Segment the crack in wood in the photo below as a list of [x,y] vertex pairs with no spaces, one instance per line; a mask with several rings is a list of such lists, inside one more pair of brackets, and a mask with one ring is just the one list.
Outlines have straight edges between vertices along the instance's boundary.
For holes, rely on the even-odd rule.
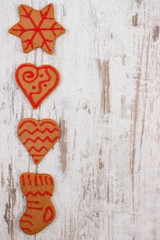
[[60,136],[60,142],[61,158],[61,167],[63,172],[66,171],[67,167],[67,150],[68,152],[67,143],[67,132],[66,121],[64,120],[60,120],[60,133],[61,131]]
[[3,164],[1,164],[1,181],[2,189],[4,187],[5,183],[5,181],[3,171]]
[[101,98],[101,108],[104,114],[109,113],[110,113],[110,75],[109,62],[107,61],[103,61],[102,63],[100,59],[97,59],[97,63],[100,77],[102,83]]
[[159,32],[160,30],[158,25],[154,27],[156,28],[153,29],[153,33],[152,37],[154,42],[156,42],[158,40],[159,36]]
[[14,181],[12,168],[12,164],[9,164],[8,169],[8,200],[6,204],[5,205],[5,210],[4,219],[7,224],[8,228],[8,233],[11,235],[11,239],[14,240],[14,207],[16,203],[16,189],[14,185]]
[[133,16],[132,17],[132,26],[137,27],[138,25],[138,13],[137,13]]

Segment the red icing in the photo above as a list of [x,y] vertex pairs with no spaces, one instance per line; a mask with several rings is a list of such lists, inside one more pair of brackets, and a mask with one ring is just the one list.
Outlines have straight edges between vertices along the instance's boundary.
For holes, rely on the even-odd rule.
[[30,138],[27,138],[25,142],[23,144],[25,145],[29,140],[35,143],[38,139],[39,140],[42,142],[46,142],[44,141],[48,140],[53,143],[55,141],[59,138],[57,137],[55,137],[52,141],[48,136],[44,139],[40,139],[42,138],[38,137],[34,140]]
[[25,228],[21,227],[21,230],[25,230],[30,232],[32,231],[28,228]]
[[42,209],[43,208],[39,208],[31,207],[27,206],[27,209],[32,209],[41,211]]
[[38,186],[37,177],[37,175],[35,175],[35,185]]
[[39,176],[41,183],[41,185],[43,185],[43,181],[42,176]]
[[55,126],[57,125],[50,121],[46,121],[44,122],[43,122],[39,125],[42,126],[45,124],[53,124],[51,125]]
[[27,151],[29,152],[33,149],[38,152],[41,152],[43,148],[44,149],[47,151],[49,150],[44,146],[42,146],[39,150],[37,149],[33,146]]
[[[34,108],[36,109],[47,96],[48,95],[55,89],[58,84],[59,80],[59,75],[57,71],[51,66],[47,65],[36,68],[36,67],[36,66],[28,64],[23,64],[17,69],[16,74],[16,79],[18,84],[28,99],[31,103],[33,107]],[[43,81],[39,81],[38,87],[39,91],[35,92],[31,92],[28,94],[25,88],[22,84],[19,78],[19,71],[25,67],[34,67],[38,71],[42,69],[45,69],[45,71],[48,77],[48,79]],[[37,94],[41,94],[42,90],[42,86],[41,85],[45,82],[49,82],[51,81],[51,77],[47,70],[47,69],[51,69],[54,73],[56,77],[55,83],[54,84],[48,91],[44,93],[40,99],[35,103],[33,100],[32,95]],[[24,72],[22,78],[24,82],[28,81],[23,77],[26,76],[25,72]],[[38,75],[38,73],[35,78],[28,83],[28,84],[31,83],[37,79]],[[27,71],[27,75],[28,73],[30,71]],[[30,76],[32,76],[31,74],[30,72]]]
[[24,216],[28,217],[32,219],[34,218],[30,215],[25,213],[24,212]]
[[48,178],[50,179],[51,185],[53,185],[53,181],[52,177]]
[[45,180],[47,186],[48,185],[47,176],[45,176]]
[[31,224],[29,225],[33,225],[32,222],[31,222],[27,220],[20,220],[20,222],[25,222]]
[[[12,28],[13,31],[20,31],[21,33],[20,32],[19,37],[26,31],[30,31],[32,29],[28,30],[23,28],[20,24],[21,23],[16,24],[21,28],[19,29]],[[34,30],[34,29],[33,28],[33,30]]]
[[22,128],[24,124],[28,123],[32,123],[34,126],[38,126],[37,125],[34,121],[30,120],[26,121],[22,122],[22,123],[19,127],[20,130]]
[[29,185],[31,185],[31,183],[30,174],[28,174]]
[[37,129],[32,132],[31,132],[27,130],[26,129],[21,132],[18,136],[20,137],[24,132],[26,132],[32,135],[36,132],[39,131],[37,132],[44,133],[46,131],[51,132],[49,133],[53,133],[55,131],[59,132],[60,131],[56,128],[55,127],[52,131],[48,128],[47,128],[42,131],[41,130],[37,128]]
[[[31,71],[25,71],[22,76],[23,81],[27,83],[31,83],[35,81],[38,76],[38,70],[33,64],[32,68],[33,66],[36,71],[36,74],[34,78],[34,73]],[[27,80],[26,78],[27,76]],[[29,79],[31,80],[28,80]]]
[[25,185],[25,179],[23,174],[22,176],[22,181],[24,187]]
[[[43,221],[47,223],[49,221],[53,218],[54,214],[53,210],[51,206],[48,206],[45,211],[45,212],[43,216]],[[51,216],[47,219],[46,218],[47,212],[50,211],[51,212]]]
[[31,194],[31,195],[35,196],[39,194],[40,196],[44,196],[46,194],[50,196],[52,196],[52,194],[51,194],[47,191],[46,191],[43,193],[42,193],[38,191],[35,193],[34,193],[30,191],[31,192],[29,192],[25,195],[26,197]]

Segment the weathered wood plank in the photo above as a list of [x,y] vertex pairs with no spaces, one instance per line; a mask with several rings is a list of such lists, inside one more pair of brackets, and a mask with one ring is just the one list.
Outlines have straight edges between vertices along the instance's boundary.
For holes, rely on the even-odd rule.
[[[0,76],[0,149],[1,154],[0,189],[1,196],[0,201],[0,239],[11,240],[25,240],[29,239],[48,240],[73,240],[118,240],[160,240],[160,213],[159,209],[160,197],[159,183],[160,179],[159,168],[160,155],[159,151],[160,93],[160,69],[159,44],[160,2],[156,0],[89,0],[81,1],[65,0],[54,1],[56,20],[66,28],[66,34],[60,37],[56,41],[53,55],[48,55],[39,49],[28,54],[24,54],[21,49],[20,40],[8,33],[8,29],[19,20],[17,0],[2,1],[0,7],[1,11],[0,60],[1,69]],[[57,212],[57,218],[50,226],[36,236],[25,236],[19,227],[19,219],[25,208],[25,199],[22,195],[19,185],[19,177],[21,173],[26,171],[51,174],[55,180],[55,191],[52,199]],[[17,67],[24,62],[29,62],[37,65],[50,64],[59,70],[61,77],[61,83],[54,93],[49,96],[37,110],[33,110],[15,82],[14,74]],[[16,129],[19,121],[27,117],[33,117],[37,119],[52,118],[59,122],[61,129],[61,138],[40,164],[36,168],[31,158],[20,142],[16,134]],[[21,3],[27,4],[38,9],[42,8],[51,1],[22,0]]]

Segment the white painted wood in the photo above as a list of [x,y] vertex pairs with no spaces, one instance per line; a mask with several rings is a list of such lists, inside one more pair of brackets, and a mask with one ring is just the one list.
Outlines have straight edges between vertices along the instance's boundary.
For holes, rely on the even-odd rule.
[[[160,176],[159,170],[160,162],[160,130],[160,48],[159,30],[160,16],[160,0],[78,0],[54,0],[56,20],[66,28],[67,32],[56,40],[54,52],[51,56],[43,52],[39,49],[28,54],[23,54],[19,38],[8,34],[8,29],[19,20],[18,9],[18,4],[23,3],[38,9],[42,8],[52,1],[24,0],[20,1],[14,0],[3,0],[0,5],[1,14],[0,19],[1,24],[0,39],[0,63],[1,67],[0,78],[0,149],[1,157],[0,164],[1,168],[0,201],[0,240],[25,240],[29,239],[48,240],[160,240],[160,190],[159,186]],[[57,214],[56,220],[48,227],[36,236],[27,236],[19,229],[19,219],[25,208],[25,199],[22,195],[19,185],[19,175],[26,171],[51,174],[55,180],[55,191],[52,200],[56,208]],[[51,64],[59,70],[61,77],[61,82],[59,86],[42,104],[37,110],[32,110],[31,106],[17,85],[14,77],[15,69],[24,62],[28,62],[39,65],[46,64]],[[31,158],[20,142],[16,134],[17,126],[20,120],[27,117],[33,117],[37,119],[51,118],[60,123],[62,135],[59,141],[36,168]]]

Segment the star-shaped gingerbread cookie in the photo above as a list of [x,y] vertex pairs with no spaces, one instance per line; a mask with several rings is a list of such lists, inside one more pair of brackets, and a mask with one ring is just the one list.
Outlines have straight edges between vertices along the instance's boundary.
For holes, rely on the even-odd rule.
[[36,10],[28,6],[24,5],[20,5],[19,7],[20,21],[12,27],[9,30],[9,34],[10,33],[21,38],[22,45],[24,53],[28,53],[36,48],[41,48],[45,51],[50,54],[52,54],[54,46],[54,40],[59,36],[65,32],[65,30],[60,24],[55,21],[54,16],[54,9],[53,4],[50,4],[41,10]]

